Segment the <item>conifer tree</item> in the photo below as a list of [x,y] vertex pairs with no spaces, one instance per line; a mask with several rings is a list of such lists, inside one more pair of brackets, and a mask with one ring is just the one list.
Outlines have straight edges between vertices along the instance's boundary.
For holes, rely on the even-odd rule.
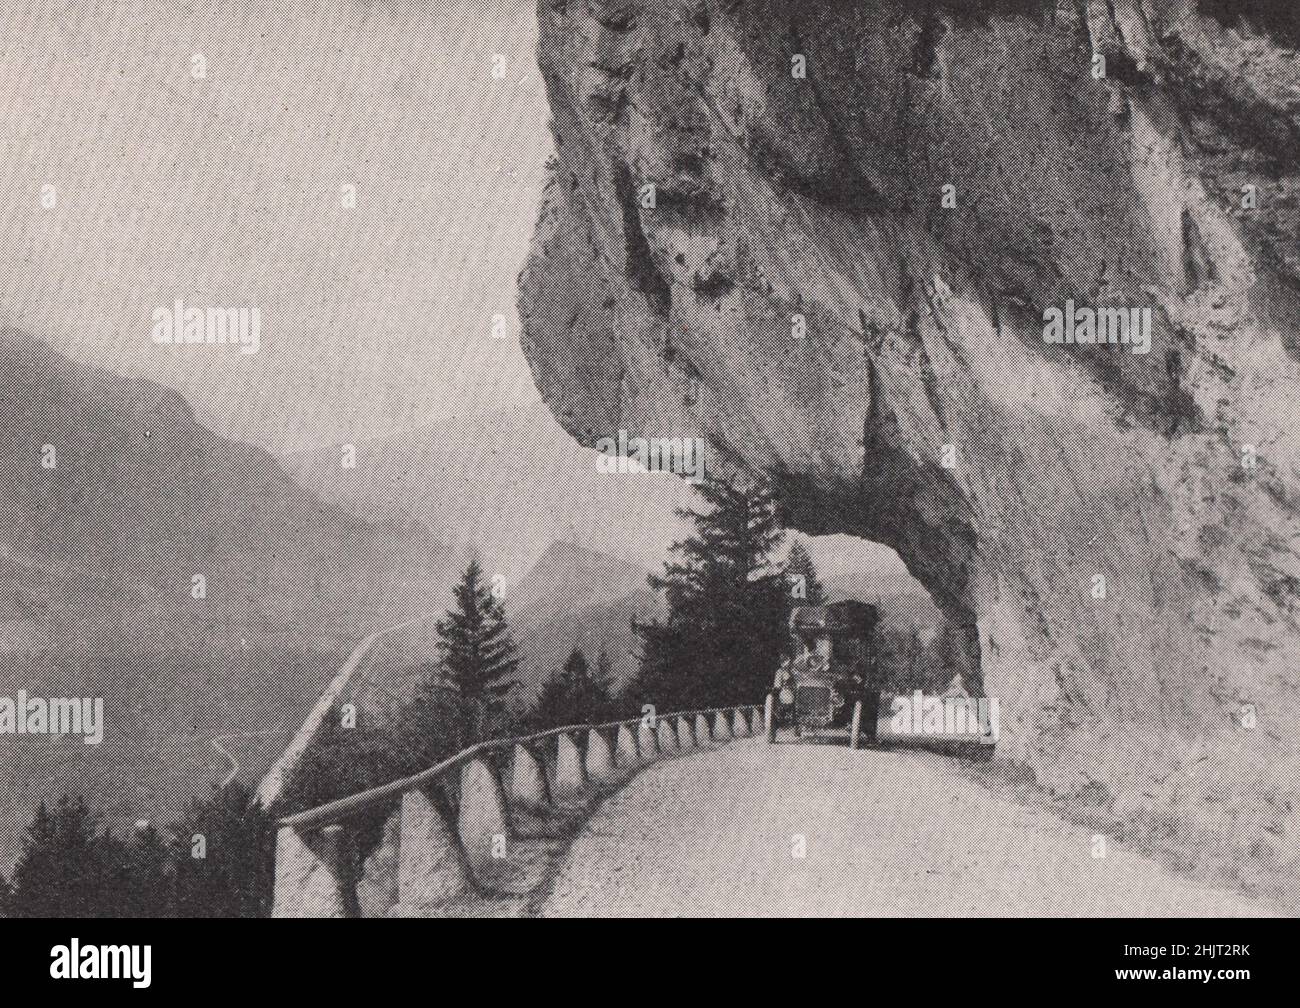
[[529,721],[540,730],[566,725],[599,722],[609,708],[608,673],[602,673],[599,668],[593,673],[582,651],[576,646],[568,657],[562,670],[551,679],[543,689]]
[[93,916],[133,918],[157,918],[171,916],[173,908],[171,897],[172,870],[168,853],[157,830],[151,823],[139,824],[129,840],[121,840],[107,832],[98,838],[96,844],[100,874]]
[[790,583],[793,604],[797,606],[822,606],[826,604],[826,596],[813,561],[801,543],[794,541],[789,551],[786,562],[787,577]]
[[516,684],[512,677],[519,664],[500,601],[484,583],[481,565],[473,559],[455,589],[456,605],[437,626],[441,658],[448,681],[456,690],[461,714],[459,743],[463,746],[488,738],[504,719],[504,697]]
[[270,913],[273,892],[275,823],[247,787],[237,780],[220,789],[214,788],[206,801],[192,800],[182,819],[170,828],[175,837],[173,852],[175,867],[175,906],[178,917],[229,918],[264,917]]
[[663,622],[633,624],[644,644],[638,693],[643,701],[661,708],[708,707],[756,701],[770,684],[776,666],[786,648],[790,592],[785,573],[771,558],[784,536],[771,487],[761,482],[740,478],[734,482],[708,481],[694,486],[709,510],[682,509],[679,515],[695,522],[695,533],[674,545],[662,576],[650,576],[650,586],[663,592],[669,614]]
[[597,658],[597,664],[594,676],[595,682],[605,695],[606,699],[610,699],[615,685],[612,664],[605,645],[602,641]]
[[25,834],[22,853],[14,871],[10,912],[14,917],[81,917],[94,916],[103,882],[103,868],[97,843],[97,823],[81,798],[71,799],[64,795],[53,810],[42,800]]

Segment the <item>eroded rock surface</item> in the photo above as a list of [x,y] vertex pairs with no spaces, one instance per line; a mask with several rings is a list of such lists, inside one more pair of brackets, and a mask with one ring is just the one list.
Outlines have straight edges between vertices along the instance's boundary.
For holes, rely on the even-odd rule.
[[[558,155],[520,291],[526,352],[545,400],[567,430],[587,445],[618,434],[705,437],[715,466],[770,473],[784,491],[791,525],[813,534],[844,532],[890,544],[950,614],[978,625],[985,691],[1003,704],[1002,757],[1029,766],[1052,791],[1093,795],[1138,830],[1280,868],[1297,863],[1298,513],[1300,246],[1300,29],[1292,3],[1173,0],[819,0],[542,1],[540,63],[548,83]],[[1077,305],[1152,308],[1151,351],[1045,343],[1044,311]]]

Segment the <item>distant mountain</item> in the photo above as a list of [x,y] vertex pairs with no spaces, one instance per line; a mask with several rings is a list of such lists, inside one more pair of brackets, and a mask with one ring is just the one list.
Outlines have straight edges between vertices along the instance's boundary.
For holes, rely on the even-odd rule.
[[285,465],[301,484],[311,488],[322,501],[344,505],[365,516],[411,519],[440,532],[458,551],[478,550],[488,571],[516,582],[552,541],[572,538],[597,551],[656,566],[676,527],[672,509],[686,504],[691,496],[688,482],[664,473],[618,474],[599,472],[599,456],[574,442],[540,403],[529,401],[499,412],[455,418],[390,436],[355,443],[355,469],[342,467],[345,445],[330,445],[286,456]]
[[559,540],[549,545],[520,582],[506,593],[507,615],[522,653],[520,696],[514,702],[526,706],[550,677],[559,670],[574,647],[580,647],[593,667],[603,644],[609,656],[616,686],[624,685],[637,670],[638,639],[630,627],[633,618],[643,621],[659,616],[659,605],[646,580],[649,572],[641,566]]
[[523,616],[534,622],[548,620],[566,612],[578,611],[592,605],[624,598],[647,588],[649,571],[637,564],[587,549],[574,543],[557,541],[550,544],[521,580],[507,592],[506,607],[517,621]]
[[0,334],[0,690],[0,695],[104,698],[106,730],[102,745],[88,746],[76,738],[0,735],[0,870],[7,869],[36,800],[74,792],[122,817],[165,818],[235,769],[253,783],[291,737],[341,664],[350,642],[371,625],[387,623],[406,613],[446,607],[444,594],[461,559],[416,523],[387,519],[371,523],[302,489],[265,451],[217,436],[199,423],[185,398],[158,385],[76,364],[33,337],[11,330]]
[[147,381],[101,371],[68,360],[38,339],[10,330],[0,335],[0,621],[36,620],[54,639],[139,642],[155,636],[174,644],[208,639],[212,633],[261,637],[274,633],[356,635],[354,623],[367,624],[427,603],[427,596],[445,589],[451,557],[444,545],[413,521],[368,521],[303,489],[263,450],[219,437],[200,424],[183,396]]

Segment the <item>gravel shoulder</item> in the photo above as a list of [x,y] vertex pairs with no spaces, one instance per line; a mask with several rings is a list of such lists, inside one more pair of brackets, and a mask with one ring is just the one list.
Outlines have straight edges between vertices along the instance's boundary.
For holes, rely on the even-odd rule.
[[945,759],[918,752],[851,751],[841,746],[767,745],[761,740],[740,740],[651,765],[598,808],[560,866],[548,896],[538,905],[539,916],[1209,916],[1273,916],[1277,911],[1225,890],[1207,889],[1173,875],[1156,862],[1108,843],[1105,858],[1094,857],[1094,835],[1047,812],[1006,800],[978,786]]

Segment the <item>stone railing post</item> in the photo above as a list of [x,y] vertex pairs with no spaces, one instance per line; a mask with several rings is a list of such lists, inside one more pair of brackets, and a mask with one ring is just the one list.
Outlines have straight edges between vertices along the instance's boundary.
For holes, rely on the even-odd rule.
[[756,735],[763,735],[765,731],[764,712],[762,708],[755,708],[751,713],[751,734]]
[[[517,740],[502,739],[470,747],[410,780],[395,782],[283,821],[277,837],[272,917],[355,917],[361,914],[357,889],[362,884],[361,902],[370,913],[378,861],[371,858],[363,881],[353,831],[341,822],[366,810],[391,809],[389,803],[401,796],[400,817],[386,812],[384,880],[396,860],[396,903],[392,903],[391,887],[383,907],[391,917],[431,917],[465,897],[497,888],[491,877],[504,871],[508,845],[514,837],[511,810],[544,813],[560,795],[584,799],[595,784],[612,785],[624,776],[623,772],[655,758],[761,731],[762,708],[752,709],[752,722],[742,708],[683,714],[540,734]],[[553,736],[557,747],[553,771],[532,747]],[[460,770],[459,799],[454,815],[449,808],[447,774]],[[511,748],[511,765],[505,782],[489,755]],[[585,749],[580,748],[575,733],[586,730]]]
[[600,782],[608,782],[614,779],[617,775],[609,742],[602,731],[597,728],[590,728],[588,732],[585,759],[585,769],[589,780]]
[[635,766],[639,761],[639,756],[636,739],[629,725],[623,724],[618,727],[616,740],[617,756],[617,762],[620,768],[629,768]]
[[659,748],[655,730],[651,725],[648,717],[640,722],[638,728],[638,749],[641,758],[648,761],[652,759],[658,754]]
[[477,879],[482,880],[492,867],[494,846],[503,844],[508,840],[510,832],[505,795],[496,771],[483,760],[476,758],[469,761],[462,769],[458,823],[458,831],[465,853]]
[[427,917],[436,915],[437,911],[473,892],[473,883],[469,864],[461,843],[432,797],[419,788],[405,793],[402,798],[398,856],[398,904],[389,911],[389,917]]
[[542,767],[532,752],[526,745],[516,744],[513,749],[508,801],[513,806],[532,811],[543,809],[549,804],[550,797]]
[[292,827],[281,827],[277,839],[273,917],[325,918],[347,918],[359,916],[355,889],[358,869],[352,833],[336,823],[308,833],[304,836]]
[[585,791],[587,780],[582,755],[568,731],[557,735],[557,752],[555,772],[555,789],[557,793],[577,794]]

